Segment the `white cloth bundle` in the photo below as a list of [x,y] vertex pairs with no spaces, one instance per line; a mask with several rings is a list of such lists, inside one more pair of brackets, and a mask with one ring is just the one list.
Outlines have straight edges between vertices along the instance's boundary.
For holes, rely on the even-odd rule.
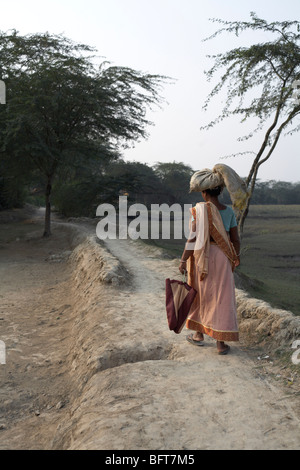
[[192,176],[190,182],[190,192],[199,192],[219,187],[223,188],[226,186],[233,204],[234,209],[243,210],[246,206],[249,194],[245,183],[233,169],[226,165],[222,164],[216,164],[212,170],[206,168],[196,172]]

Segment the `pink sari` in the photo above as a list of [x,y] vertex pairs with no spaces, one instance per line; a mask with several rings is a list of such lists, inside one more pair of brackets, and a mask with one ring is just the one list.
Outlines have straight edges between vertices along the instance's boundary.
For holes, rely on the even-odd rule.
[[233,273],[236,254],[225,229],[218,209],[212,203],[199,203],[192,210],[196,223],[196,241],[194,247],[194,254],[189,258],[187,267],[189,276],[188,283],[197,290],[197,294],[192,305],[186,324],[186,328],[204,333],[219,341],[239,341],[235,295],[235,289]]

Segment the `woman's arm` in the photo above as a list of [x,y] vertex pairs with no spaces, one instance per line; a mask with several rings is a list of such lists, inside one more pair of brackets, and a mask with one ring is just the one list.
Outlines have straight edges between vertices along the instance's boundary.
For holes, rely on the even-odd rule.
[[[186,263],[189,257],[193,254],[194,250],[192,249],[187,249],[185,246],[185,248],[181,257],[181,259],[179,267],[179,271],[183,274],[185,274],[186,270]],[[196,241],[196,237],[194,236],[193,238],[189,238],[186,243],[186,245],[187,247],[190,243],[194,243]],[[195,233],[196,229],[196,221],[193,221],[192,224],[192,233]]]
[[230,228],[230,239],[235,249],[238,259],[236,263],[236,267],[240,265],[240,239],[237,226],[234,227]]

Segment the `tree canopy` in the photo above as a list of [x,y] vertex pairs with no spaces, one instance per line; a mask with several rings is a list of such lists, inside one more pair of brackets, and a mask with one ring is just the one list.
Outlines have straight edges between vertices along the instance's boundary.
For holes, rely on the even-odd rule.
[[88,164],[88,161],[98,162],[100,167],[119,157],[119,149],[141,138],[147,137],[147,127],[152,124],[146,117],[147,108],[162,103],[161,91],[167,77],[147,74],[125,67],[112,66],[106,62],[100,63],[94,49],[86,45],[77,44],[61,35],[39,34],[20,36],[16,30],[8,33],[0,33],[0,76],[6,85],[8,103],[0,108],[0,143],[1,169],[12,167],[25,168],[44,175],[46,190],[46,203],[45,236],[50,235],[50,197],[54,179],[57,175],[77,166]]
[[242,228],[253,192],[260,166],[270,158],[283,132],[290,134],[300,131],[300,123],[295,119],[300,113],[300,107],[299,100],[295,99],[295,84],[300,80],[300,22],[296,21],[268,22],[258,17],[255,13],[251,13],[251,20],[247,22],[237,21],[225,21],[218,19],[212,20],[224,26],[218,30],[207,40],[224,33],[233,33],[238,36],[245,31],[251,31],[257,34],[264,31],[271,40],[261,43],[254,43],[247,47],[238,47],[226,52],[211,57],[214,61],[214,66],[205,73],[210,81],[220,71],[221,77],[208,96],[204,106],[206,110],[213,99],[225,87],[227,96],[221,113],[201,129],[209,129],[230,116],[241,116],[241,123],[255,117],[257,124],[250,133],[245,136],[241,136],[241,140],[250,138],[260,131],[261,143],[255,154],[253,162],[246,180],[250,195],[247,206],[238,216]]

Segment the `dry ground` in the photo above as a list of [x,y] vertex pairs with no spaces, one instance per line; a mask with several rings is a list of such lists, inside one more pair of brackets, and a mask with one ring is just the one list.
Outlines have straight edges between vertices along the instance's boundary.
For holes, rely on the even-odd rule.
[[[231,355],[221,357],[216,354],[215,342],[208,337],[205,348],[196,348],[185,341],[186,330],[178,336],[168,330],[164,306],[164,278],[177,276],[177,262],[162,257],[160,251],[129,240],[108,241],[103,248],[89,240],[74,248],[74,234],[63,225],[57,223],[50,239],[41,239],[40,212],[27,214],[21,221],[16,214],[2,221],[0,283],[0,339],[6,344],[6,364],[0,364],[1,391],[0,396],[0,449],[192,449],[298,449],[300,444],[299,423],[299,385],[295,373],[279,364],[271,357],[266,358],[263,352],[242,343],[232,345]],[[113,265],[116,258],[123,265],[121,270]],[[81,226],[79,231],[95,231],[88,226]],[[108,279],[111,272],[116,273],[112,279]]]

